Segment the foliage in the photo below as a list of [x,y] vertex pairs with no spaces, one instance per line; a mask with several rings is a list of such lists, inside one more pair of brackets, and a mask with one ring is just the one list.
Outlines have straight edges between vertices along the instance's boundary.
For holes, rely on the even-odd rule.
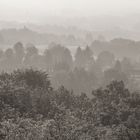
[[127,89],[122,81],[112,81],[109,85],[104,88],[99,88],[92,92],[92,97],[90,98],[84,93],[77,95],[72,92],[68,90],[63,86],[56,90],[51,87],[50,81],[47,74],[41,71],[30,69],[25,70],[18,70],[10,74],[8,73],[4,73],[0,75],[0,139],[3,140],[133,140],[140,140],[140,97],[139,93],[132,93]]

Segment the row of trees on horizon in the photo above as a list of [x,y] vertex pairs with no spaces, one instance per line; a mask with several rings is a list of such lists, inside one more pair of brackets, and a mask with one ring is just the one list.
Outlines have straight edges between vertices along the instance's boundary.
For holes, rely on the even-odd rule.
[[88,46],[83,49],[78,47],[74,55],[69,49],[59,44],[51,44],[51,46],[40,53],[40,51],[35,45],[30,43],[25,46],[20,42],[18,42],[12,47],[14,48],[9,48],[5,50],[0,50],[0,72],[11,72],[16,69],[27,68],[32,67],[32,68],[46,71],[50,75],[53,86],[57,88],[61,85],[63,85],[67,88],[73,90],[77,93],[86,92],[90,93],[94,89],[100,86],[104,86],[108,84],[113,80],[123,80],[125,84],[133,89],[136,84],[135,88],[139,88],[134,81],[135,79],[132,80],[133,71],[138,67],[139,63],[135,62],[128,58],[124,57],[123,59],[119,60],[114,56],[114,54],[108,51],[104,51],[100,52],[96,58],[92,49]]

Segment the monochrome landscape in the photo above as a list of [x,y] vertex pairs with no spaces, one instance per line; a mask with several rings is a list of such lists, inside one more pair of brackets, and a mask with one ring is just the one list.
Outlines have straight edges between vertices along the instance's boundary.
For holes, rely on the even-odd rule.
[[17,0],[0,0],[0,140],[140,140],[140,0],[70,0]]

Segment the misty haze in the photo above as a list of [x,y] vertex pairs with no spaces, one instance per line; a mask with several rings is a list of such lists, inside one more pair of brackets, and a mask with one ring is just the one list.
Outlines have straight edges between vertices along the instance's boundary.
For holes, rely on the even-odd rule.
[[0,0],[0,140],[140,140],[140,0],[45,0]]

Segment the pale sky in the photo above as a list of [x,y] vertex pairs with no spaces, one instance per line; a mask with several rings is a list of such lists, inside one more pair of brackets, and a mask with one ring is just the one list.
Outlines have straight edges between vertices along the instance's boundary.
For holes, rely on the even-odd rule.
[[0,20],[12,20],[29,22],[41,20],[48,17],[49,16],[71,17],[78,17],[85,17],[101,15],[116,15],[120,16],[122,15],[129,14],[140,13],[140,0],[0,0]]

